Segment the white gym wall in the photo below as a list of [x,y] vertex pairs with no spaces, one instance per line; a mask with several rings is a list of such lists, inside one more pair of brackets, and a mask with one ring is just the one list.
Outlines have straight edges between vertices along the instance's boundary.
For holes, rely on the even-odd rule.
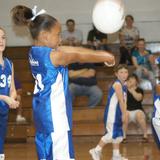
[[[58,19],[62,24],[62,29],[65,29],[65,21],[69,18],[75,19],[76,23],[76,28],[82,30],[84,38],[84,44],[86,41],[87,33],[92,27],[92,19],[91,17],[92,13],[92,9],[96,1],[97,0],[0,0],[0,25],[6,30],[8,39],[7,44],[9,46],[27,46],[31,44],[31,39],[27,36],[25,34],[29,35],[27,31],[23,28],[14,28],[11,21],[10,11],[15,5],[20,4],[26,5],[32,8],[35,4],[40,9],[44,8],[47,12]],[[148,41],[160,41],[160,10],[159,8],[160,4],[160,0],[124,0],[125,6],[125,13],[134,15],[135,21],[135,25],[139,28],[141,37],[144,37]],[[118,39],[117,34],[109,35],[109,42],[113,43],[117,43]]]

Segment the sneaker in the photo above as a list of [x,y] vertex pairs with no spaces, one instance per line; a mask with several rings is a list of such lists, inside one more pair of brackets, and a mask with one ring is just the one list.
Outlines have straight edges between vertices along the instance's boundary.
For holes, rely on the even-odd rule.
[[149,142],[149,139],[147,137],[143,137],[142,140],[142,142],[147,143]]
[[122,141],[122,143],[127,143],[127,139],[125,137]]
[[129,160],[127,158],[123,157],[120,155],[118,156],[114,156],[113,155],[112,160]]
[[16,120],[17,123],[25,123],[26,121],[25,117],[20,116],[22,115],[17,115]]
[[0,160],[5,160],[5,155],[4,154],[0,154]]
[[96,151],[94,147],[93,149],[90,149],[89,152],[92,157],[93,160],[101,160],[102,155],[100,151]]

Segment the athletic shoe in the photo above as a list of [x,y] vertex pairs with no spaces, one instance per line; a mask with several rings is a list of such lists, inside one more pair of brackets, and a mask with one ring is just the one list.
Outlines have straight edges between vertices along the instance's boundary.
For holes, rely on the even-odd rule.
[[120,155],[118,156],[114,156],[113,155],[112,160],[129,160],[127,158],[123,157]]
[[26,121],[25,117],[20,116],[22,115],[17,115],[16,120],[17,123],[25,123]]
[[92,157],[93,160],[101,160],[102,155],[101,151],[96,151],[94,147],[93,149],[90,149],[89,152]]
[[5,155],[4,154],[0,154],[0,160],[5,160]]

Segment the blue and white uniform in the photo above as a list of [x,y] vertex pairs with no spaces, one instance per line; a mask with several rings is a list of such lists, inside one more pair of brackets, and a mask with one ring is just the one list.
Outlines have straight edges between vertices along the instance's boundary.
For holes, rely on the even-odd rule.
[[157,58],[155,63],[158,64],[160,64],[160,57]]
[[[12,65],[11,61],[10,61],[6,58],[4,58],[4,66],[0,65],[0,95],[4,95],[9,96],[10,92],[11,83],[12,69]],[[3,154],[4,152],[4,142],[6,134],[7,128],[8,115],[9,107],[3,100],[0,100],[0,154]]]
[[[152,116],[152,129],[155,140],[160,150],[160,95],[157,95],[155,92],[154,97],[154,110]],[[157,65],[160,64],[160,58],[159,56],[156,60],[156,63]],[[159,85],[159,80],[157,81],[158,83]]]
[[154,109],[152,117],[152,129],[155,140],[160,150],[160,96],[156,95],[154,95]]
[[[115,90],[112,85],[109,91],[108,100],[107,98],[107,103],[104,115],[104,121],[106,129],[106,133],[102,138],[103,141],[104,139],[104,142],[109,143],[114,142],[112,143],[117,143],[122,141],[123,137],[122,120],[122,114],[120,106],[118,100]],[[113,83],[120,83],[122,86],[123,94],[124,94],[124,98],[126,98],[126,86],[122,85],[121,82],[118,80],[117,80]]]
[[36,135],[35,139],[38,156],[39,160],[74,160],[74,156],[72,138],[71,132],[72,128],[72,108],[71,97],[69,92],[68,83],[68,71],[67,67],[62,66],[56,67],[53,65],[50,59],[50,55],[52,50],[52,48],[45,47],[33,46],[30,51],[29,55],[29,59],[33,76],[35,79],[35,84],[33,100],[33,111],[34,119],[36,130]]

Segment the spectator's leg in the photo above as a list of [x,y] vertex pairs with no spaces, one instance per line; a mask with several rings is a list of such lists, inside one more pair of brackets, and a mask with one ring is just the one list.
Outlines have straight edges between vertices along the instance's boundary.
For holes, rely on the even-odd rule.
[[127,58],[128,53],[129,54],[127,49],[124,47],[120,47],[120,59],[119,63],[122,64],[126,64]]
[[131,51],[128,51],[126,55],[126,60],[128,65],[133,65],[132,60],[132,56]]
[[22,115],[22,108],[21,95],[17,94],[17,101],[19,101],[19,105],[20,104],[17,110],[17,115]]
[[99,104],[102,98],[103,94],[101,90],[98,86],[94,85],[95,86],[91,86],[87,87],[86,93],[89,97],[89,100],[88,105],[90,108],[94,108],[95,106]]
[[70,91],[72,98],[72,102],[74,102],[76,96],[80,96],[83,95],[82,88],[81,86],[73,83],[72,82],[69,86]]
[[[16,121],[17,123],[21,123],[26,122],[26,118],[22,116],[22,103],[21,94],[17,94],[17,100],[18,100],[20,105],[19,106],[17,110],[17,114]],[[17,93],[18,93],[18,92],[17,91]]]
[[147,127],[145,115],[143,111],[139,110],[136,114],[136,120],[140,125],[141,129],[142,128],[144,136],[144,138],[147,138]]

